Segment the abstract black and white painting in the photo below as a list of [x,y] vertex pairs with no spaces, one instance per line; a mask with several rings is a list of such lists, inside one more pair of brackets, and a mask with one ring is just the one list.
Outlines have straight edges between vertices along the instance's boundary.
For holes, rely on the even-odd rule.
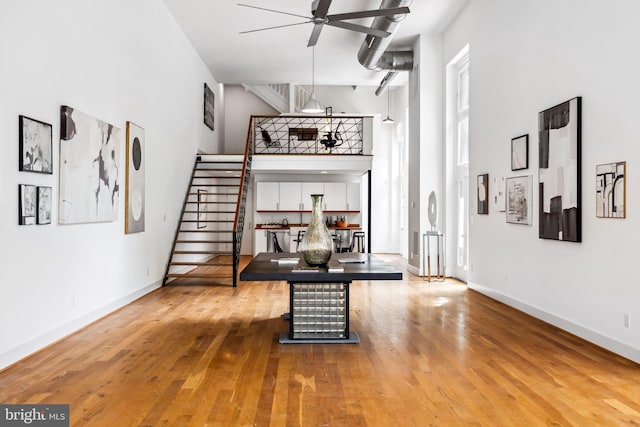
[[513,171],[520,170],[528,168],[528,134],[511,139],[511,170]]
[[197,194],[197,228],[199,229],[207,227],[207,196],[208,192],[203,189],[198,189]]
[[127,155],[126,170],[125,227],[125,233],[129,234],[145,231],[145,148],[144,129],[131,122],[127,122],[126,133],[126,151]]
[[19,225],[33,225],[36,221],[36,187],[33,185],[29,185],[19,184]]
[[205,82],[204,87],[204,123],[212,130],[214,130],[214,118],[215,96],[213,91],[209,87]]
[[489,214],[489,174],[483,174],[477,176],[477,214]]
[[51,224],[52,200],[52,188],[44,186],[37,186],[37,224]]
[[101,222],[117,221],[120,184],[119,178],[120,150],[120,129],[112,125],[97,119],[68,106],[61,106],[60,153],[60,187],[58,220],[60,224],[67,224]]
[[615,163],[602,164],[596,166],[596,216],[600,218],[626,218],[626,187],[625,183],[626,175],[626,162],[617,162]]
[[20,115],[19,118],[19,151],[20,155],[19,162],[19,171],[25,171],[52,174],[53,170],[52,163],[52,125]]
[[532,225],[532,189],[533,183],[532,176],[521,176],[519,177],[509,177],[506,181],[507,200],[506,215],[506,221],[509,223]]
[[577,97],[539,113],[539,238],[577,242],[581,242],[581,98]]

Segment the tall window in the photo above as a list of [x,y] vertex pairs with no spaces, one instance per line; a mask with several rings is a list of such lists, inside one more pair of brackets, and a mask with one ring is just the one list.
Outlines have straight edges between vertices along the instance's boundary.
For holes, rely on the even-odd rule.
[[467,277],[468,263],[469,172],[469,52],[467,45],[447,66],[447,119],[448,127],[447,132],[448,156],[448,191],[452,196],[448,208],[448,224],[448,231],[453,248],[453,254],[454,261],[452,274],[456,277],[466,281]]

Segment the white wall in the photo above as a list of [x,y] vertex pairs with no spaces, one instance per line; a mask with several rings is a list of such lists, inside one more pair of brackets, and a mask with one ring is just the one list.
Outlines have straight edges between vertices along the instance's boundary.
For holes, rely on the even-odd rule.
[[[506,224],[504,215],[492,213],[487,216],[476,216],[475,197],[471,197],[470,256],[470,286],[515,306],[632,359],[640,362],[640,288],[637,284],[634,262],[640,230],[637,190],[640,180],[640,174],[635,173],[640,155],[637,126],[637,101],[640,97],[640,87],[636,83],[640,60],[636,53],[640,30],[636,21],[640,13],[640,3],[634,0],[582,0],[514,2],[510,0],[482,0],[471,2],[444,36],[445,62],[449,61],[467,42],[470,46],[470,189],[475,189],[475,177],[482,172],[506,176],[531,175],[537,183],[538,142],[537,125],[538,112],[577,96],[583,96],[582,157],[582,244],[538,239],[538,188],[534,185],[533,195],[534,205],[533,226]],[[627,218],[622,220],[600,219],[595,218],[595,165],[615,161],[627,161]],[[526,133],[530,135],[529,170],[510,172],[510,138]],[[624,313],[630,315],[631,327],[624,327]]]
[[252,93],[246,90],[240,85],[225,85],[225,111],[224,120],[225,124],[224,149],[224,154],[244,154],[250,117],[253,115],[262,115],[267,116],[280,115],[275,109],[260,99]]
[[[31,0],[0,3],[0,138],[0,198],[3,202],[0,212],[0,260],[0,367],[5,366],[158,286],[163,275],[184,194],[197,149],[210,152],[219,150],[218,134],[204,126],[202,114],[204,81],[215,90],[216,83],[162,2],[153,0],[126,1]],[[68,105],[121,128],[119,215],[117,222],[61,226],[57,224],[59,129],[60,105]],[[124,235],[125,125],[129,119],[144,128],[146,140],[146,232]],[[18,118],[21,114],[53,124],[54,175],[18,172]],[[53,221],[51,225],[18,226],[17,184],[33,184],[53,187],[54,203]]]
[[444,173],[443,115],[444,103],[444,67],[441,35],[421,34],[414,45],[415,66],[409,77],[409,144],[408,201],[409,205],[408,228],[409,267],[413,273],[422,274],[421,255],[422,235],[429,227],[427,216],[428,194],[434,190],[439,201],[438,223],[443,225]]

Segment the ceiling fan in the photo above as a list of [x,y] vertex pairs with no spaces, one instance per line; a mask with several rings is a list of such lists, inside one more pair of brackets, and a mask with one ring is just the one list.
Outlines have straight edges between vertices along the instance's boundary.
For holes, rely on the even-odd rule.
[[238,3],[239,6],[263,10],[303,18],[307,21],[290,24],[275,26],[240,32],[242,34],[311,23],[315,24],[314,25],[307,47],[315,46],[317,42],[324,25],[336,27],[380,37],[388,37],[390,33],[385,31],[343,21],[363,18],[401,14],[406,14],[410,12],[409,7],[399,7],[382,9],[368,10],[347,13],[333,14],[327,14],[333,0],[314,0],[312,4],[311,16],[305,16],[251,5]]

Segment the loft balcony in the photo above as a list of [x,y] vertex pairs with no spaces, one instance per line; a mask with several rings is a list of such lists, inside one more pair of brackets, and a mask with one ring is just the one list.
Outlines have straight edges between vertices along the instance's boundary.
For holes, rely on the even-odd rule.
[[373,118],[366,116],[318,116],[283,115],[279,116],[251,116],[250,136],[253,149],[253,171],[259,172],[300,173],[363,173],[371,169],[372,159],[371,151]]

